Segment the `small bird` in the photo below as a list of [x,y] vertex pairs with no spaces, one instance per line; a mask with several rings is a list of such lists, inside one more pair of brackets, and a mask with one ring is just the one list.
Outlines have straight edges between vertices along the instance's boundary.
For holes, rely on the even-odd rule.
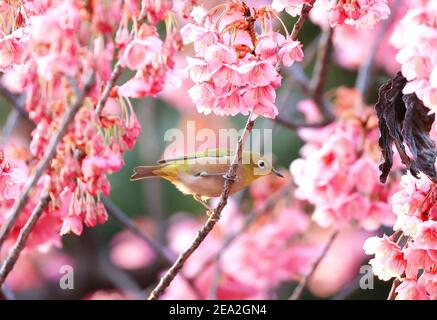
[[[223,190],[227,173],[234,157],[234,151],[223,149],[210,149],[204,151],[196,152],[179,158],[159,160],[155,166],[139,166],[134,168],[134,173],[129,180],[134,181],[149,178],[161,177],[171,182],[184,194],[192,195],[194,199],[211,211],[206,201],[210,198],[219,197]],[[283,177],[268,161],[257,152],[243,151],[242,155],[243,163],[239,167],[237,171],[235,180],[231,187],[230,194],[236,193],[260,177],[272,174],[273,173],[280,177]]]

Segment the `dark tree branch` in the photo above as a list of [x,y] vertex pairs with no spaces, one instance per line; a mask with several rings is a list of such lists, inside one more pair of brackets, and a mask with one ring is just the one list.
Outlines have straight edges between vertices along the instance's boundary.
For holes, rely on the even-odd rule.
[[303,4],[300,16],[294,25],[291,33],[291,37],[293,40],[297,40],[299,34],[306,20],[308,19],[309,13],[311,10],[315,1],[316,0],[311,0],[308,4],[306,3]]
[[109,215],[110,215],[123,226],[141,239],[154,250],[154,251],[161,259],[170,264],[176,259],[175,255],[157,242],[150,238],[140,230],[134,222],[119,208],[107,198],[103,196],[102,201]]
[[289,298],[289,300],[298,300],[301,296],[303,292],[303,291],[311,279],[321,262],[331,247],[334,241],[339,233],[339,231],[335,231],[330,237],[327,243],[322,252],[316,261],[313,265],[311,271],[302,279]]
[[107,251],[99,256],[98,265],[99,270],[103,273],[110,282],[116,287],[128,294],[129,298],[138,299],[142,298],[143,290],[130,275],[122,270],[113,265],[113,263],[109,260]]
[[313,74],[313,79],[309,79],[300,65],[295,64],[288,70],[291,76],[299,85],[302,92],[314,101],[322,117],[320,121],[313,123],[308,123],[305,121],[288,120],[278,117],[273,120],[278,124],[286,128],[294,130],[305,127],[314,128],[323,127],[331,123],[335,120],[335,117],[330,110],[329,106],[329,102],[325,100],[323,94],[328,74],[329,64],[333,47],[332,40],[333,30],[330,28],[324,31],[319,41],[319,50]]
[[16,109],[12,109],[9,114],[5,123],[2,130],[2,134],[0,138],[0,145],[4,145],[8,139],[11,134],[13,130],[16,126],[18,121],[20,118],[20,114]]
[[323,94],[328,74],[329,64],[332,52],[333,44],[332,42],[333,30],[331,27],[323,31],[322,36],[319,42],[319,49],[317,58],[316,63],[314,69],[314,75],[310,85],[311,89],[311,95],[316,104],[319,106],[319,110],[324,117],[330,116],[325,107],[324,98]]
[[381,28],[377,34],[375,38],[368,58],[358,71],[355,87],[362,95],[364,100],[367,93],[370,80],[375,61],[376,55],[389,28],[397,12],[400,2],[400,0],[395,0],[391,6],[391,13],[389,17],[383,22]]
[[21,95],[15,94],[9,91],[0,81],[0,96],[3,96],[8,103],[25,119],[29,121],[30,121],[29,116],[26,110],[25,109],[24,99],[24,95]]
[[118,79],[121,75],[123,71],[123,69],[121,66],[120,60],[118,61],[117,61],[114,67],[110,78],[107,82],[98,102],[95,110],[96,114],[100,114],[108,99],[110,94]]
[[5,283],[0,289],[0,298],[3,298],[5,300],[16,300],[16,298],[14,293]]
[[396,293],[396,289],[398,288],[401,283],[401,281],[397,278],[395,278],[392,283],[392,285],[389,294],[387,298],[387,300],[395,300],[397,295]]
[[0,287],[1,287],[9,274],[12,270],[16,263],[21,253],[24,248],[28,238],[36,223],[41,215],[42,215],[50,200],[50,197],[48,193],[45,193],[40,199],[37,205],[31,214],[30,218],[29,218],[24,226],[21,230],[16,242],[3,263],[0,269]]

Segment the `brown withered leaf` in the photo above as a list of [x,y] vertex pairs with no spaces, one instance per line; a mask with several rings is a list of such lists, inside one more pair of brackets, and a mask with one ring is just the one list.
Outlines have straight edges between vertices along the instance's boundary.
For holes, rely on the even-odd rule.
[[[399,72],[395,77],[380,87],[379,92],[379,99],[375,106],[379,121],[380,136],[379,143],[383,157],[383,161],[379,168],[381,172],[380,178],[381,182],[385,182],[393,164],[393,155],[392,144],[396,146],[402,162],[413,175],[417,178],[419,171],[425,173],[432,181],[437,182],[437,174],[435,166],[435,162],[437,154],[434,143],[429,135],[434,119],[434,115],[428,115],[429,111],[417,97],[415,94],[403,95],[402,90],[406,84],[406,80]],[[411,157],[407,154],[405,146],[407,146],[411,154]]]

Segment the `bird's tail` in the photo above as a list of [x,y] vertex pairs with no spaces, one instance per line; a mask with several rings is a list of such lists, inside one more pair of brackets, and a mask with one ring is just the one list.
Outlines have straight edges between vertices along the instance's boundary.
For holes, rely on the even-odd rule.
[[133,173],[134,172],[130,178],[131,181],[135,181],[137,180],[149,178],[158,177],[157,172],[162,167],[160,166],[138,166],[133,169]]

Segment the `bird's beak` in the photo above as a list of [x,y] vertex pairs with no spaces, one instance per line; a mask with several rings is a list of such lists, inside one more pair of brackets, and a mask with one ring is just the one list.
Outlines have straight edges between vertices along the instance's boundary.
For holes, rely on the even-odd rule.
[[274,174],[275,173],[278,177],[284,178],[284,176],[279,172],[277,170],[273,168],[272,170]]

